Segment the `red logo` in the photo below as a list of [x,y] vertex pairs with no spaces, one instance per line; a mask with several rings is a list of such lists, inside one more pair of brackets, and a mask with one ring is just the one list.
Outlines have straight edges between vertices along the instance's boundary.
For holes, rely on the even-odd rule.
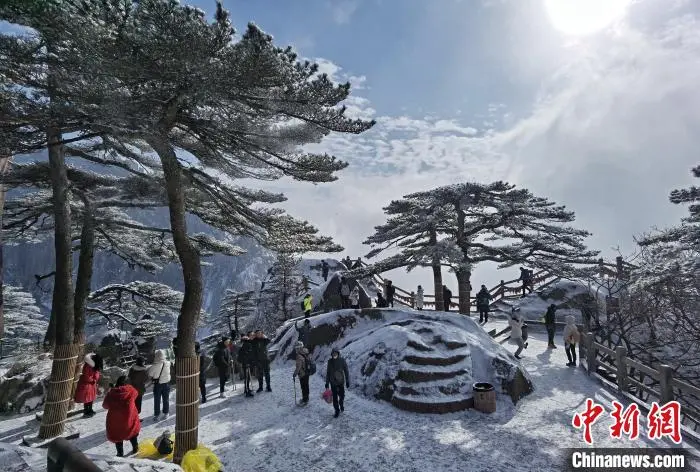
[[584,412],[575,414],[572,420],[572,425],[577,429],[584,428],[584,439],[586,443],[591,444],[593,443],[591,432],[591,425],[596,422],[604,411],[604,407],[596,403],[590,398],[586,400],[586,409]]
[[680,422],[680,404],[676,401],[671,401],[660,407],[657,402],[653,402],[647,418],[648,424],[648,439],[660,439],[664,437],[669,437],[673,442],[677,444],[681,443]]
[[610,428],[611,437],[620,439],[623,433],[628,436],[630,440],[638,439],[639,433],[639,417],[640,413],[638,405],[634,403],[631,404],[624,410],[623,405],[616,401],[611,402],[615,411],[610,412],[615,422]]

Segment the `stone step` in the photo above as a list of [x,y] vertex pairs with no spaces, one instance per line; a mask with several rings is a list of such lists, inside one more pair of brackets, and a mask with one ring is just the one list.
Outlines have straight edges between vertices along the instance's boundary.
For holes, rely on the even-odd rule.
[[465,410],[473,407],[473,398],[464,396],[447,396],[436,398],[420,397],[395,393],[391,401],[392,405],[402,410],[419,413],[434,414],[443,414],[456,412]]
[[449,357],[426,357],[422,356],[408,355],[404,356],[404,361],[410,364],[425,366],[429,365],[432,366],[447,366],[456,364],[462,361],[467,358],[467,354],[462,354]]
[[393,389],[401,395],[408,395],[426,398],[439,397],[443,395],[464,395],[469,396],[472,390],[473,380],[467,376],[459,376],[452,379],[445,379],[415,383],[410,383],[402,381],[396,381]]
[[405,382],[414,384],[417,383],[449,379],[453,379],[468,372],[466,369],[460,369],[454,370],[441,369],[433,367],[432,369],[428,370],[426,369],[420,370],[413,368],[406,368],[399,370],[396,379]]

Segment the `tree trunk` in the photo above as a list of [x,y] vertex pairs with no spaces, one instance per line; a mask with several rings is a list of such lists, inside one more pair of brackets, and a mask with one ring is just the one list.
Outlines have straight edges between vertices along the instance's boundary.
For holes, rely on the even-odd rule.
[[74,317],[75,321],[74,330],[74,341],[78,346],[78,358],[75,367],[71,398],[73,398],[78,381],[82,372],[84,352],[85,336],[85,322],[87,299],[91,290],[91,284],[93,273],[93,263],[95,247],[95,229],[91,206],[89,200],[81,195],[84,205],[84,213],[81,232],[79,260],[74,299]]
[[149,143],[159,156],[163,167],[169,206],[170,222],[175,248],[181,263],[184,281],[184,296],[177,329],[178,346],[176,362],[176,433],[174,462],[179,464],[186,452],[197,447],[198,435],[199,407],[198,403],[199,393],[198,382],[199,362],[194,348],[197,327],[202,301],[203,286],[199,253],[188,238],[186,224],[185,191],[180,164],[172,146],[163,139],[152,139]]
[[[5,330],[4,329],[4,303],[3,291],[4,275],[3,252],[2,234],[3,220],[4,206],[6,191],[4,183],[0,183],[0,357],[2,354],[2,350],[4,339]],[[10,161],[10,157],[0,157],[0,176],[4,178],[5,173],[9,167]]]
[[458,284],[459,300],[459,313],[469,315],[471,310],[471,302],[470,298],[471,288],[470,282],[471,272],[463,269],[455,270]]
[[[435,311],[444,311],[443,292],[443,285],[440,260],[437,255],[433,255],[431,267],[433,272],[434,293],[435,301]],[[429,239],[429,243],[431,247],[435,247],[437,244],[437,235],[436,231],[431,231]]]
[[44,413],[39,432],[39,438],[46,439],[60,435],[64,430],[69,406],[73,375],[77,358],[77,348],[74,344],[74,307],[72,279],[72,250],[71,217],[68,180],[63,147],[60,143],[62,132],[51,124],[47,129],[47,137],[50,172],[53,194],[55,234],[55,269],[52,311],[55,317],[55,336],[56,346],[46,398]]

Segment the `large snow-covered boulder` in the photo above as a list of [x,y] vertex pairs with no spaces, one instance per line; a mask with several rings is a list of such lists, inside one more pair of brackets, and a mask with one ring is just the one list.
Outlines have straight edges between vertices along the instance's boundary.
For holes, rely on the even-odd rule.
[[43,405],[45,385],[50,375],[52,360],[51,355],[44,354],[23,359],[17,362],[0,378],[0,411],[7,413],[25,413],[35,410]]
[[529,294],[523,298],[515,299],[498,307],[502,313],[508,314],[511,307],[519,308],[520,313],[528,320],[538,320],[544,317],[548,307],[552,304],[557,305],[556,317],[557,321],[564,323],[567,316],[572,315],[579,325],[583,322],[583,313],[585,309],[595,303],[596,293],[587,286],[581,283],[565,280],[561,280]]
[[[365,309],[361,310],[342,310],[316,316],[311,319],[312,327],[307,346],[318,365],[319,375],[325,376],[325,364],[333,348],[339,348],[348,363],[353,388],[367,396],[387,401],[399,408],[411,411],[429,413],[443,413],[463,410],[473,406],[473,383],[486,382],[494,385],[499,396],[508,396],[514,403],[534,389],[529,375],[509,352],[491,338],[478,324],[468,317],[447,313],[392,309]],[[276,355],[276,363],[295,358],[294,346],[299,336],[291,323],[287,323],[278,332],[271,349]]]

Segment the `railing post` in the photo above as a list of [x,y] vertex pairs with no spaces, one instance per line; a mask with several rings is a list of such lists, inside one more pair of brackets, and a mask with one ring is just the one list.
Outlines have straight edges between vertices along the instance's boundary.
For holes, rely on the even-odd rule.
[[504,296],[504,292],[505,282],[504,280],[501,280],[499,285],[499,289],[497,293],[499,294],[502,299]]
[[618,280],[623,280],[624,278],[623,256],[617,256],[616,258],[616,262],[617,276]]
[[662,363],[659,367],[660,378],[659,379],[660,385],[661,403],[664,404],[674,400],[673,388],[673,369],[669,366]]
[[628,383],[627,378],[627,369],[626,365],[627,349],[622,346],[618,346],[615,351],[616,356],[617,372],[617,380],[618,388],[620,392],[626,392]]
[[594,341],[594,337],[592,332],[588,332],[585,337],[586,349],[587,371],[588,376],[593,372],[595,372],[595,366],[596,350]]

